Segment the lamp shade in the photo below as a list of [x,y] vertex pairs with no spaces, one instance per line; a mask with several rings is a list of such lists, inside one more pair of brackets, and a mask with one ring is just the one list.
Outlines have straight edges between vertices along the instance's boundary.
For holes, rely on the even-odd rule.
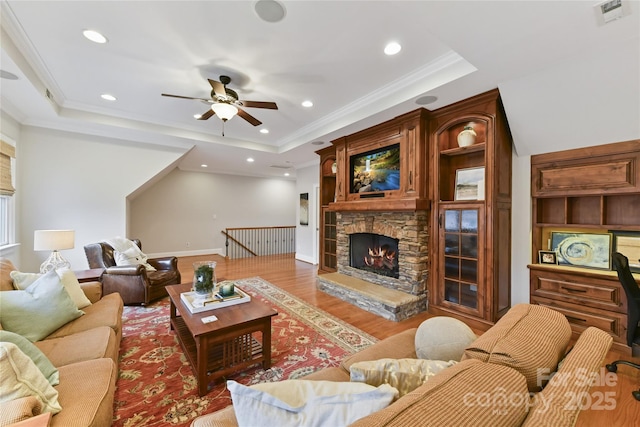
[[234,106],[230,104],[222,103],[216,103],[211,105],[212,110],[221,120],[226,121],[232,118],[238,113],[238,109]]
[[36,230],[34,233],[34,250],[37,251],[49,250],[53,251],[57,250],[72,249],[74,248],[75,234],[75,230]]

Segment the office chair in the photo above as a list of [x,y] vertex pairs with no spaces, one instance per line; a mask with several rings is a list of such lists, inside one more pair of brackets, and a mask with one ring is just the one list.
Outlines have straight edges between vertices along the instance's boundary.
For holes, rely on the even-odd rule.
[[[617,272],[619,280],[626,294],[628,305],[627,345],[633,347],[633,343],[640,344],[640,329],[639,325],[640,319],[640,288],[637,284],[630,270],[629,266],[628,257],[616,252],[612,254],[613,267]],[[640,369],[640,365],[624,360],[618,360],[606,365],[607,370],[611,372],[616,372],[618,363]],[[632,391],[633,397],[640,402],[640,388],[636,391]]]

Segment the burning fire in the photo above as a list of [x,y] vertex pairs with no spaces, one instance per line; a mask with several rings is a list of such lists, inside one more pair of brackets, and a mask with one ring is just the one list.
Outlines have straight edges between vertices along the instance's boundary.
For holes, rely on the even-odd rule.
[[395,264],[396,252],[390,249],[389,245],[384,245],[376,249],[372,247],[368,249],[369,256],[364,256],[364,261],[367,266],[378,269],[386,268],[393,271]]

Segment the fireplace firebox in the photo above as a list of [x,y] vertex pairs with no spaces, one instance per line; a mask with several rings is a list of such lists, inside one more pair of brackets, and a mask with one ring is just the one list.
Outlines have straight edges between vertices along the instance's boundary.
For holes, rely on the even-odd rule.
[[399,278],[398,252],[398,239],[371,233],[355,233],[350,235],[349,245],[350,255],[350,266],[362,270],[384,276],[395,278]]

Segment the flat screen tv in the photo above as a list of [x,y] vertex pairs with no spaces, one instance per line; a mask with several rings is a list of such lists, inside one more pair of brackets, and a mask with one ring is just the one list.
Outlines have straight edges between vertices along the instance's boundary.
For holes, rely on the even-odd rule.
[[366,193],[399,190],[400,186],[400,144],[393,145],[351,156],[350,159],[350,176],[351,182],[350,193]]

